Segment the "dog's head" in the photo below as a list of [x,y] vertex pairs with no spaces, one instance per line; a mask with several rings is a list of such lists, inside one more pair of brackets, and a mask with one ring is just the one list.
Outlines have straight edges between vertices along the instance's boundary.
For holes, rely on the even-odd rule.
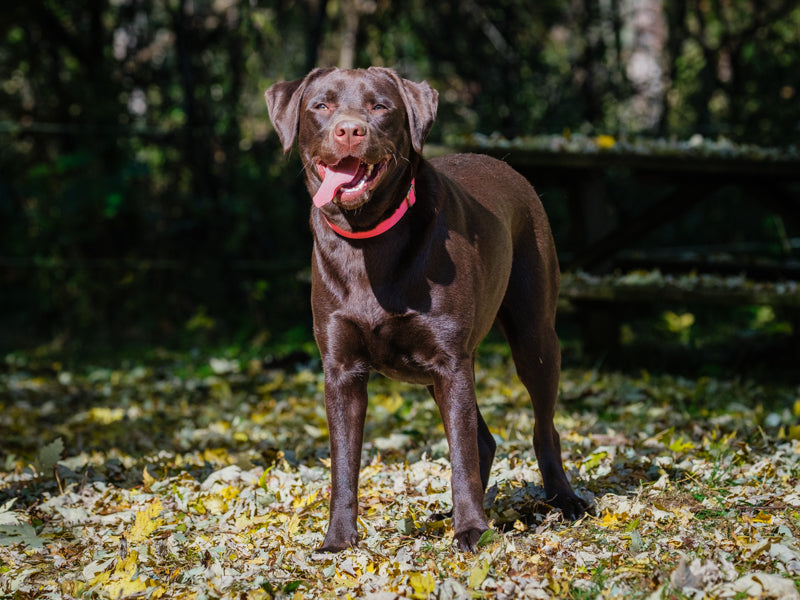
[[352,210],[361,207],[382,190],[393,190],[405,176],[414,154],[420,154],[424,141],[432,126],[437,108],[438,94],[426,82],[418,83],[406,80],[390,69],[374,67],[364,70],[316,69],[300,80],[276,83],[265,93],[270,117],[282,143],[284,152],[289,152],[296,137],[304,165],[308,187],[318,208],[332,202],[344,210]]

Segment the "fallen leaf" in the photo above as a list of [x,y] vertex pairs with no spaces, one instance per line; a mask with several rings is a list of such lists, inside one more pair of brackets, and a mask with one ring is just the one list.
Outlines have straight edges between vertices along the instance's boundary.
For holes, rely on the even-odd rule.
[[436,580],[432,574],[426,573],[415,572],[410,574],[409,579],[409,583],[412,588],[412,598],[420,600],[426,600],[434,592]]
[[164,520],[155,518],[162,512],[163,507],[160,500],[155,500],[144,509],[136,513],[134,524],[127,538],[130,543],[137,543],[145,540],[154,531],[163,524]]
[[491,566],[485,559],[479,559],[469,573],[468,582],[469,587],[473,589],[479,589],[481,585],[486,578],[490,570]]

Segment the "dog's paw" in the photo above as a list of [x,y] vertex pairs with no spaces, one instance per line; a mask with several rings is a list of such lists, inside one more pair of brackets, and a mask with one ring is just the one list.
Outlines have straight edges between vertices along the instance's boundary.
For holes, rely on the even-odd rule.
[[573,521],[580,519],[590,510],[590,504],[582,498],[570,491],[569,493],[561,493],[557,494],[552,498],[547,500],[548,504],[561,510],[565,519]]
[[482,536],[487,529],[472,528],[460,533],[456,533],[454,537],[457,548],[462,551],[475,553],[477,550],[477,545]]
[[355,547],[358,543],[358,533],[355,531],[345,534],[336,532],[331,529],[326,535],[322,545],[314,552],[319,553],[337,553],[351,547]]
[[325,541],[322,546],[313,551],[318,554],[326,554],[337,553],[342,551],[348,548],[354,547],[358,544],[346,542],[345,543],[337,542],[329,542]]

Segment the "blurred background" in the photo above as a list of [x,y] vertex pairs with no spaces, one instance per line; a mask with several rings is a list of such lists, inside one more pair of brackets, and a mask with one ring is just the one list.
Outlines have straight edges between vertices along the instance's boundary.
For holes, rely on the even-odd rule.
[[[430,154],[469,148],[498,155],[522,171],[535,184],[551,217],[565,274],[565,305],[560,327],[567,358],[604,361],[635,342],[657,351],[659,365],[672,364],[663,349],[700,350],[702,363],[796,365],[800,262],[800,161],[800,5],[794,0],[468,0],[427,2],[419,0],[33,0],[5,3],[0,14],[0,350],[75,353],[161,346],[179,348],[219,344],[249,352],[287,354],[311,341],[308,274],[311,239],[307,224],[310,206],[296,152],[285,158],[267,117],[263,93],[275,81],[299,78],[314,66],[390,66],[414,81],[425,79],[440,91],[439,117],[429,140]],[[643,360],[640,345],[625,359]]]

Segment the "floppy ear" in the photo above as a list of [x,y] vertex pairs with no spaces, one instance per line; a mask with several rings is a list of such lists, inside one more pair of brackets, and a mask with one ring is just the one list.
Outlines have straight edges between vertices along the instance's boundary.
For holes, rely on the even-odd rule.
[[396,83],[403,99],[408,117],[413,148],[418,154],[422,153],[423,144],[433,125],[438,105],[438,92],[426,82],[414,82],[400,77],[394,70],[382,68],[380,70],[388,74]]
[[304,78],[292,81],[275,83],[265,93],[269,116],[282,144],[284,153],[288,153],[291,149],[298,131],[301,101],[308,82],[320,75],[324,74],[333,69],[314,69]]
[[414,150],[421,155],[423,145],[433,125],[438,106],[438,92],[426,82],[417,83],[402,78],[402,89],[406,105]]

